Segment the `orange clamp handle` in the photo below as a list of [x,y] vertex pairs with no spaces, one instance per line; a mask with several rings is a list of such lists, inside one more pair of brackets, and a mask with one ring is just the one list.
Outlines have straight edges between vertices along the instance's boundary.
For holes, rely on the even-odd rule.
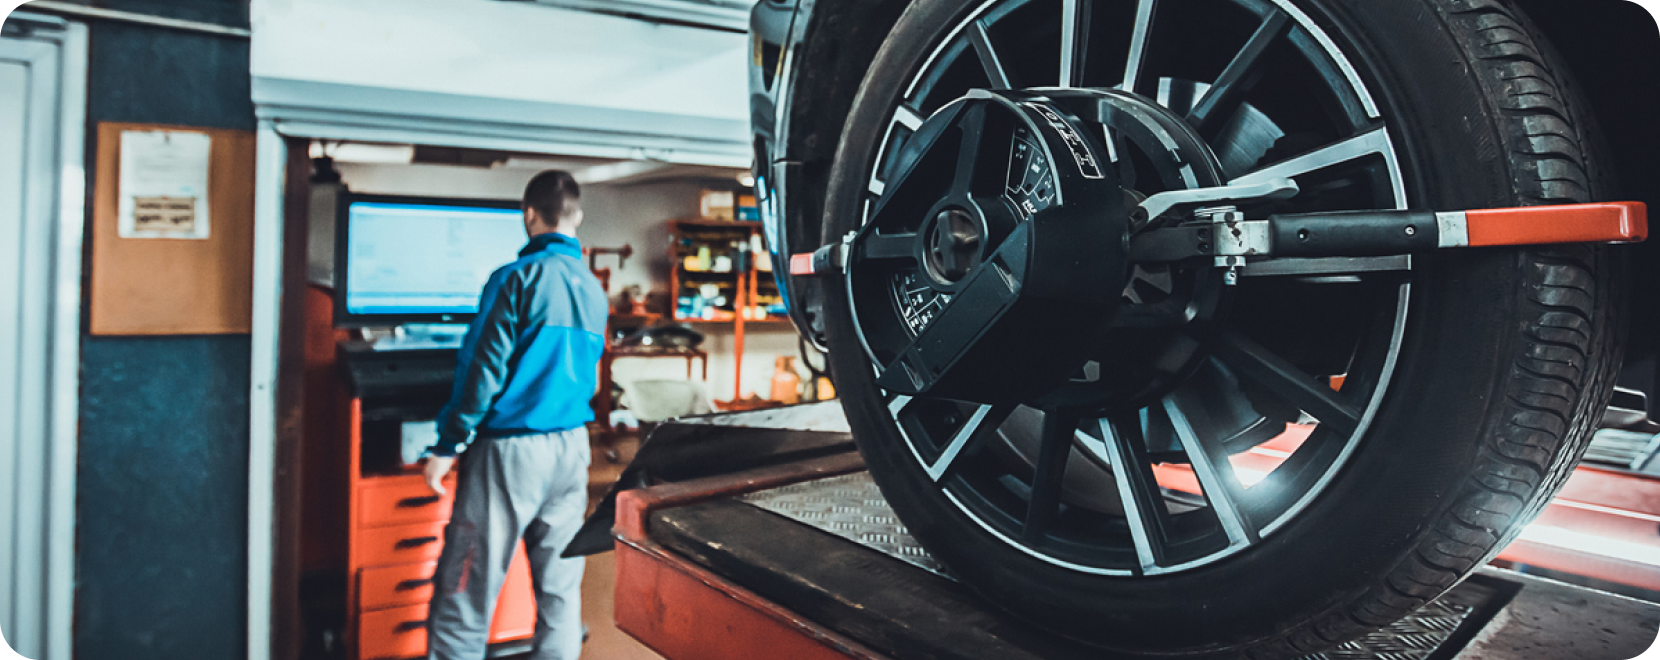
[[1647,238],[1648,230],[1646,205],[1638,202],[1605,203],[1528,207],[1466,211],[1468,243],[1471,247],[1571,243],[1618,243],[1641,242]]

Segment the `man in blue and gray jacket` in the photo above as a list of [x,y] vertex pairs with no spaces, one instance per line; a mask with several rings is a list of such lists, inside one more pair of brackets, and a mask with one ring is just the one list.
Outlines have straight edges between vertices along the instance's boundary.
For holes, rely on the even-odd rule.
[[532,658],[539,660],[577,659],[583,642],[579,600],[583,565],[581,558],[562,559],[558,555],[579,528],[585,511],[589,445],[585,424],[594,417],[588,403],[596,387],[597,365],[603,350],[608,304],[598,281],[584,265],[575,230],[583,220],[577,183],[567,172],[552,170],[538,174],[527,186],[523,200],[524,226],[531,239],[516,261],[495,271],[484,286],[478,310],[461,348],[452,397],[438,418],[439,440],[429,451],[424,471],[428,486],[442,494],[442,480],[462,452],[456,497],[435,579],[429,624],[429,658],[482,660],[496,600],[519,539],[525,541],[539,608]]

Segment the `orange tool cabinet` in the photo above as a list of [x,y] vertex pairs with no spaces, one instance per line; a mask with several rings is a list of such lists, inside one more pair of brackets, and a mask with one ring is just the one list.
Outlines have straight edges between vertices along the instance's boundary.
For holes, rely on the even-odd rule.
[[[332,327],[332,296],[327,289],[312,287],[307,291],[306,404],[303,469],[301,570],[344,575],[344,623],[341,630],[347,658],[354,660],[402,659],[424,656],[427,649],[426,618],[434,587],[433,578],[454,500],[456,474],[447,477],[448,492],[442,496],[431,493],[415,466],[390,466],[382,460],[366,467],[364,400],[352,395],[338,361],[337,346],[345,333]],[[519,545],[500,593],[489,637],[490,644],[526,639],[534,634],[536,605],[523,545]]]

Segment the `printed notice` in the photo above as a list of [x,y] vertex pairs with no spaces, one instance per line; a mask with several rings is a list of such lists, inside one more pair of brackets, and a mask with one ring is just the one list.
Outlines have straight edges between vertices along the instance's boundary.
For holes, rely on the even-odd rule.
[[120,159],[118,236],[125,238],[206,239],[210,236],[208,209],[208,177],[212,137],[204,133],[180,131],[124,131],[121,136]]

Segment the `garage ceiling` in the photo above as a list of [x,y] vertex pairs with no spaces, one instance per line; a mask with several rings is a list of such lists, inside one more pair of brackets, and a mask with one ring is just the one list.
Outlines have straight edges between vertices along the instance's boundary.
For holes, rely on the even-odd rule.
[[756,0],[532,0],[538,4],[651,20],[679,23],[741,32],[747,29],[749,12]]

